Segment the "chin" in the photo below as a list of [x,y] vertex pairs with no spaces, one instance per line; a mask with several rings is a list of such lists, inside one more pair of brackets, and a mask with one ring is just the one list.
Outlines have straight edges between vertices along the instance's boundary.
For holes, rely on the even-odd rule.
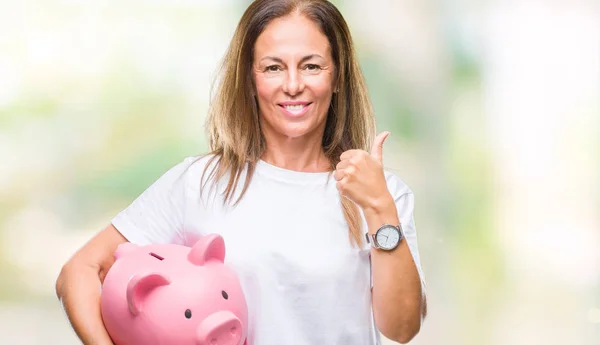
[[289,139],[293,139],[300,138],[308,134],[307,132],[299,131],[279,131],[278,134]]
[[275,121],[270,121],[267,118],[263,123],[263,129],[267,136],[271,135],[282,138],[291,139],[306,137],[311,137],[316,135],[316,133],[323,130],[325,125],[324,119],[320,122],[313,118],[306,118],[301,121],[289,121],[278,119]]
[[276,129],[278,134],[291,139],[303,137],[308,135],[314,132],[316,130],[312,128],[301,127],[291,126],[289,127]]

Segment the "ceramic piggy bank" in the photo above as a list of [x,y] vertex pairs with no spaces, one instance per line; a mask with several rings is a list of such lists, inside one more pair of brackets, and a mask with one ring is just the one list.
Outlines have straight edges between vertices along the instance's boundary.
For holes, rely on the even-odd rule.
[[224,263],[225,247],[223,239],[218,235],[210,235],[199,238],[192,247],[170,244],[139,246],[129,243],[120,244],[115,253],[115,262],[104,279],[101,296],[101,312],[105,327],[116,345],[239,345],[246,344],[248,310],[241,286],[235,271]]

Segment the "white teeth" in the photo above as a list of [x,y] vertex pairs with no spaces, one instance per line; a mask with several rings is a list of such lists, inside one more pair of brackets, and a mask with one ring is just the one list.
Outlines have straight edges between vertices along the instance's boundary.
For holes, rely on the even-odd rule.
[[303,105],[286,105],[284,106],[286,110],[294,114],[298,114],[302,112],[305,106]]

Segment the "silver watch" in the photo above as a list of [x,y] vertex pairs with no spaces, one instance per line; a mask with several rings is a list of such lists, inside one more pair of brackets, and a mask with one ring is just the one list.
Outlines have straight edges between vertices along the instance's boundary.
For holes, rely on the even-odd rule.
[[380,249],[386,251],[391,251],[397,247],[404,237],[402,229],[400,225],[394,226],[396,225],[385,224],[378,229],[375,234],[371,235],[367,233],[366,235],[367,241],[374,248]]

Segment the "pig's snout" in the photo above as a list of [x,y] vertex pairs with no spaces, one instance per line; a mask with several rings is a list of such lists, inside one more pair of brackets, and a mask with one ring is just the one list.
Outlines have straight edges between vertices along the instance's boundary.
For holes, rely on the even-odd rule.
[[245,337],[240,320],[232,313],[228,311],[221,311],[210,315],[204,320],[200,324],[197,331],[197,345],[242,345],[242,342]]

